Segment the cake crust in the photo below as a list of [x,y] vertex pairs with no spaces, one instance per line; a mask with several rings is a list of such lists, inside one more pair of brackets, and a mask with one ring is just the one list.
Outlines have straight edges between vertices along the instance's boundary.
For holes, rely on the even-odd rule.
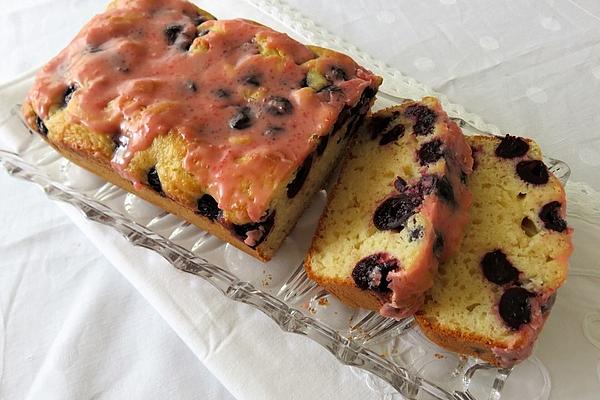
[[[310,172],[297,197],[302,202],[296,202],[294,208],[287,208],[288,213],[283,214],[287,223],[273,235],[269,235],[266,240],[255,247],[248,246],[228,228],[197,213],[197,210],[175,196],[161,194],[146,185],[137,185],[115,173],[108,160],[98,157],[97,150],[90,141],[82,140],[82,136],[74,135],[72,140],[66,144],[59,140],[49,140],[48,135],[40,134],[42,139],[69,160],[101,177],[107,181],[150,202],[167,211],[191,223],[200,229],[208,232],[252,256],[265,262],[271,259],[283,240],[293,228],[298,217],[310,205],[309,200],[313,193],[321,188],[344,153],[344,148],[366,116],[374,101],[374,97],[365,97],[363,101],[353,110],[352,115],[338,130],[331,133],[330,137],[342,139],[338,142],[334,142],[323,151],[323,158],[327,160],[321,167]],[[38,130],[33,131],[39,134]]]

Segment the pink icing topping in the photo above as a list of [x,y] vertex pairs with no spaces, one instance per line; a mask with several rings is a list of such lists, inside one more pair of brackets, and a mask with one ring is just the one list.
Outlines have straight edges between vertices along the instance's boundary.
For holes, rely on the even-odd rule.
[[[460,182],[461,171],[467,174],[472,172],[473,161],[470,148],[463,137],[459,127],[447,117],[439,105],[435,110],[438,116],[438,123],[445,124],[449,128],[439,134],[446,148],[447,160],[447,178],[450,182],[454,191],[455,207],[449,205],[438,198],[430,195],[426,196],[421,207],[421,212],[443,239],[443,250],[439,257],[439,261],[443,261],[449,258],[459,247],[462,236],[463,229],[468,222],[472,196],[467,187]],[[391,301],[383,305],[380,310],[381,315],[398,319],[411,316],[423,305],[425,292],[432,287],[434,278],[438,267],[438,260],[432,251],[423,251],[413,262],[408,270],[401,268],[388,274],[389,286],[393,291]],[[430,228],[423,238],[422,246],[426,249],[433,249],[435,244],[436,236]],[[426,166],[421,173],[426,174]]]
[[[69,45],[40,71],[28,99],[38,115],[45,120],[62,102],[66,88],[71,84],[77,86],[67,110],[70,119],[100,133],[128,138],[126,148],[112,159],[113,168],[136,184],[139,178],[126,171],[129,162],[136,153],[149,147],[157,135],[176,132],[186,139],[188,147],[183,166],[196,177],[204,190],[217,200],[220,208],[236,221],[259,221],[268,209],[276,187],[287,181],[316,145],[318,137],[329,133],[343,106],[355,106],[365,88],[378,86],[379,79],[341,54],[327,53],[318,58],[309,48],[282,34],[248,20],[207,21],[196,27],[198,12],[193,4],[180,0],[155,1],[147,0],[131,0],[93,18]],[[337,90],[317,92],[303,85],[310,67],[325,75],[335,67],[344,72],[330,80]],[[248,125],[235,130],[229,121],[244,110],[250,121]],[[270,109],[269,99],[282,98],[289,102],[275,112]]]
[[[424,294],[432,285],[434,274],[436,273],[438,264],[433,252],[429,253],[423,250],[408,270],[401,268],[388,274],[389,287],[392,291],[392,297],[390,302],[384,304],[380,309],[380,313],[385,316],[398,319],[408,317],[414,314],[423,304]],[[433,247],[434,235],[430,234],[423,237],[423,246],[430,249]]]

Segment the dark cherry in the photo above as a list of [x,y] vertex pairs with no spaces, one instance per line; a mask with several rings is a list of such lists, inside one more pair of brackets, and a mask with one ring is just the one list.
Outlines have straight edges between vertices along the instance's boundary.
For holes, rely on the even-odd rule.
[[519,162],[516,167],[516,171],[520,178],[526,182],[534,184],[546,184],[549,179],[549,174],[547,168],[543,162],[539,160],[528,160]]
[[[179,41],[178,48],[183,51],[188,51],[190,48],[197,33],[196,28],[195,27],[193,36],[188,33],[183,33],[184,26],[179,24],[173,24],[166,27],[163,32],[168,45],[170,46],[173,45]],[[181,37],[181,40],[178,39]]]
[[402,193],[407,186],[407,182],[404,179],[399,176],[395,178],[394,184],[394,188],[398,191]]
[[168,45],[173,45],[176,41],[183,29],[183,25],[173,24],[166,27],[163,32],[164,35]]
[[97,53],[103,51],[101,45],[88,45],[88,46],[86,49],[88,53],[92,54]]
[[186,40],[181,42],[181,43],[179,46],[180,50],[185,51],[189,51],[193,42],[193,38],[191,38],[186,35],[186,37],[185,35]]
[[553,201],[543,206],[539,214],[540,219],[544,222],[544,226],[549,229],[559,232],[564,232],[567,228],[567,224],[565,220],[560,216],[561,203],[557,201]]
[[159,176],[155,167],[151,167],[147,173],[147,180],[148,184],[153,190],[162,195],[164,195],[164,191],[163,191],[161,182]]
[[377,89],[373,87],[369,87],[364,90],[362,97],[363,100],[367,100],[366,101],[365,103],[371,100],[377,93]]
[[352,276],[356,286],[361,289],[366,290],[371,290],[379,292],[385,292],[389,290],[387,277],[390,272],[396,270],[398,267],[398,261],[394,258],[385,253],[379,253],[365,257],[357,263],[352,272]]
[[415,209],[421,204],[422,199],[417,196],[412,196],[405,194],[401,194],[387,199],[380,204],[375,211],[373,218],[373,222],[376,228],[383,231],[386,230],[390,230],[401,231],[409,217],[415,213]]
[[117,71],[126,74],[130,72],[130,69],[128,65],[126,65],[125,61],[123,61],[121,60],[116,67]]
[[347,76],[345,72],[342,68],[335,66],[325,73],[325,78],[330,81],[337,81],[341,80],[343,81],[347,80]]
[[298,170],[293,180],[288,184],[287,189],[287,197],[291,199],[297,195],[301,189],[305,181],[309,174],[312,165],[313,159],[313,155],[311,154],[306,158],[301,166]]
[[190,80],[189,80],[185,83],[185,87],[190,91],[194,93],[198,91],[197,85],[194,81]]
[[123,148],[127,146],[129,141],[128,137],[119,133],[120,134],[116,134],[111,138],[115,145],[115,148]]
[[422,145],[417,154],[421,165],[425,165],[436,162],[442,158],[443,156],[442,144],[441,140],[437,139],[430,142],[428,142]]
[[248,107],[240,107],[234,116],[230,119],[229,124],[231,128],[240,130],[248,128],[252,125],[251,114],[251,109]]
[[289,100],[283,97],[277,96],[272,96],[267,100],[266,105],[266,110],[268,113],[276,116],[280,116],[284,115],[291,114],[293,110],[293,106]]
[[409,236],[408,238],[409,242],[412,242],[418,240],[422,238],[424,233],[423,228],[424,227],[418,226],[409,232]]
[[397,141],[400,138],[404,135],[405,129],[404,125],[400,124],[394,126],[388,131],[383,134],[379,142],[379,145],[385,145],[389,143]]
[[334,124],[332,132],[334,136],[338,131],[339,131],[348,120],[351,116],[352,112],[350,108],[346,106],[344,106],[340,112],[336,121]]
[[496,156],[507,159],[524,156],[528,152],[529,148],[529,144],[523,139],[519,137],[511,136],[507,134],[496,148],[495,152]]
[[316,152],[318,156],[321,156],[324,152],[328,144],[329,139],[329,135],[324,135],[319,138],[319,142],[316,148]]
[[510,283],[516,283],[519,278],[519,270],[513,266],[504,253],[500,250],[495,250],[485,254],[480,264],[484,275],[487,280],[498,285],[504,285]]
[[[365,116],[365,114],[359,114],[356,107],[351,111],[352,117],[349,118],[349,120],[345,134],[347,136],[353,134],[359,126],[361,126],[364,120]],[[339,139],[338,137],[338,143],[342,140],[341,136]]]
[[205,194],[197,200],[197,213],[207,218],[212,221],[213,221],[220,217],[222,211],[219,209],[217,201],[209,194]]
[[38,133],[42,134],[43,136],[47,136],[48,134],[48,130],[45,124],[42,119],[38,116],[36,114],[36,117],[35,122]]
[[446,176],[435,179],[436,194],[443,200],[447,203],[452,206],[456,205],[453,188],[451,184]]
[[221,88],[216,90],[215,91],[214,93],[216,97],[221,98],[227,98],[231,97],[231,91],[227,89]]
[[65,90],[63,94],[63,107],[66,107],[70,101],[74,93],[78,88],[77,84],[73,83],[71,83]]
[[359,101],[355,107],[358,110],[365,112],[372,99],[375,95],[376,94],[376,90],[370,87],[367,87],[363,92]]
[[260,53],[260,50],[255,39],[254,38],[242,44],[240,47],[244,53],[250,55],[255,54],[255,55]]
[[434,111],[425,106],[416,104],[411,106],[407,107],[405,111],[405,115],[415,120],[413,127],[413,131],[415,135],[430,135],[433,131],[434,125],[437,117]]
[[252,231],[259,231],[261,234],[260,238],[257,239],[254,245],[249,247],[255,248],[263,242],[272,229],[275,221],[275,212],[271,212],[263,221],[259,222],[253,222],[239,225],[235,224],[232,225],[233,231],[237,236],[244,240],[248,237],[248,233]]
[[265,130],[264,135],[271,138],[274,138],[280,135],[284,130],[285,129],[279,126],[270,126]]
[[513,287],[506,290],[501,297],[499,304],[499,314],[506,324],[513,330],[518,330],[523,325],[531,322],[531,307],[528,299],[535,296],[534,294],[521,287]]
[[378,134],[385,130],[388,126],[392,120],[392,116],[375,116],[370,119],[369,124],[369,129],[371,133],[371,136],[373,139],[380,135]]
[[260,86],[260,82],[261,84],[259,77],[256,75],[248,75],[242,79],[242,83],[245,85],[253,86],[257,87]]

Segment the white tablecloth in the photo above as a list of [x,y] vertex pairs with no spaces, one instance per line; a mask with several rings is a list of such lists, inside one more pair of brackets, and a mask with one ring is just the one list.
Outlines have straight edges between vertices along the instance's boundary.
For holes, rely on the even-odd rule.
[[[174,289],[183,286],[208,297],[218,296],[214,289],[190,277],[167,277],[159,258],[144,250],[134,249],[106,229],[85,223],[76,213],[47,200],[38,189],[0,174],[0,399],[175,398],[261,399],[266,398],[326,399],[375,397],[349,368],[340,366],[330,355],[304,338],[283,334],[265,317],[247,307],[223,300],[214,314],[200,315],[189,324],[179,322],[191,308],[167,306],[157,287],[149,284],[143,274],[132,275],[123,254],[132,254],[143,263],[157,264],[156,276],[165,275]],[[596,99],[600,98],[600,3],[594,0],[554,1],[475,1],[446,0],[421,2],[384,0],[323,2],[293,0],[289,2],[323,26],[404,72],[430,85],[505,130],[537,138],[548,155],[565,160],[573,167],[573,180],[585,181],[600,191],[600,116]],[[5,55],[0,67],[0,82],[8,80],[48,59],[67,43],[89,16],[103,8],[103,2],[87,0],[22,0],[18,2],[0,0],[0,54]],[[247,3],[196,1],[219,16],[257,16]],[[219,332],[222,327],[233,327],[232,332]],[[222,314],[222,321],[205,316]]]
[[234,399],[220,384],[149,304],[112,266],[61,210],[33,185],[13,179],[2,173],[0,179],[2,198],[0,202],[0,344],[0,400],[31,399],[192,399],[197,398]]

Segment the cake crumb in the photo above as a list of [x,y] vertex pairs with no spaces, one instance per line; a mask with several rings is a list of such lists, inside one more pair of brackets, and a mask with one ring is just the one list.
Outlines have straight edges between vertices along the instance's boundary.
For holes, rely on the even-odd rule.
[[266,274],[265,278],[261,281],[262,285],[266,287],[267,286],[269,286],[273,279],[272,274],[268,274],[264,271],[263,270],[263,274]]

